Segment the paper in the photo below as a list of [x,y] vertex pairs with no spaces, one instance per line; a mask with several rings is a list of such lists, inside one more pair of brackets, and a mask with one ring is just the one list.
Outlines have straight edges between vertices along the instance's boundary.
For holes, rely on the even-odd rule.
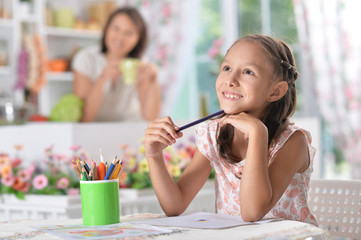
[[226,228],[244,225],[251,224],[259,224],[269,222],[274,219],[263,220],[256,222],[244,222],[241,216],[236,216],[221,214],[202,212],[199,212],[190,214],[171,217],[167,217],[154,219],[144,220],[133,222],[138,223],[153,225],[168,226],[177,227],[192,228],[209,229],[213,229]]
[[172,229],[163,228],[135,223],[122,223],[108,225],[96,226],[74,225],[44,225],[30,226],[63,239],[74,240],[80,240],[84,239],[93,240],[98,239],[119,238],[134,237],[152,235],[158,235],[172,232]]

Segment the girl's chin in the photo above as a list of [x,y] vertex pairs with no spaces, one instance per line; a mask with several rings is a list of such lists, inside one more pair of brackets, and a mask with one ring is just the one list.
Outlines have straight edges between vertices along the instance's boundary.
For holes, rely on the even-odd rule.
[[222,108],[226,114],[237,114],[241,112],[241,111],[233,109]]

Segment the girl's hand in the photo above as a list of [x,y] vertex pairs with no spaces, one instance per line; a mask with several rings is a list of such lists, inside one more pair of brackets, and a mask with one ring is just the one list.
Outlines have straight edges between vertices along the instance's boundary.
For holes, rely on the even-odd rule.
[[244,112],[240,112],[242,113],[231,115],[227,115],[220,119],[218,121],[221,127],[227,124],[231,124],[232,125],[238,130],[244,134],[244,138],[247,139],[249,138],[249,135],[258,132],[262,132],[266,131],[265,133],[269,134],[268,133],[267,127],[257,118]]
[[184,136],[181,132],[175,133],[180,128],[175,125],[170,117],[163,117],[155,120],[150,123],[145,131],[145,139],[144,143],[146,155],[148,157],[157,157],[162,154],[162,150],[166,148],[167,146],[175,143],[177,138]]

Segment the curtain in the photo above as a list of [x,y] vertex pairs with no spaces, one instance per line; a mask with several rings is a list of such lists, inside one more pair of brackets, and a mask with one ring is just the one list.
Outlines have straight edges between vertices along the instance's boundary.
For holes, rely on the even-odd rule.
[[[303,67],[311,72],[311,78],[312,85],[322,117],[332,136],[335,146],[342,151],[344,159],[348,162],[351,168],[351,177],[355,179],[361,179],[361,111],[360,107],[361,97],[361,33],[359,26],[361,19],[360,9],[361,5],[361,1],[355,0],[294,0],[294,5],[302,56],[307,66]],[[328,156],[331,154],[327,154],[323,156]]]
[[169,115],[169,113],[176,100],[177,92],[182,84],[183,79],[184,65],[180,63],[185,62],[183,51],[185,51],[185,39],[187,36],[185,23],[187,23],[187,9],[189,1],[185,0],[181,1],[169,0],[127,0],[123,1],[124,5],[129,5],[137,8],[145,19],[148,27],[149,43],[145,56],[149,61],[155,63],[158,67],[158,71],[159,75],[158,80],[160,83],[162,91],[162,111],[161,115]]

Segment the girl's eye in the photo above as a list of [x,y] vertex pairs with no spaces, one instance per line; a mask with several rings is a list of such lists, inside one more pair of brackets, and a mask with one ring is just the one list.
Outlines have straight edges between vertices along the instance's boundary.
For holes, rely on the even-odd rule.
[[252,71],[248,69],[247,69],[243,72],[246,74],[250,75],[254,75],[253,71]]
[[228,66],[224,66],[223,69],[223,71],[231,71],[231,68]]

